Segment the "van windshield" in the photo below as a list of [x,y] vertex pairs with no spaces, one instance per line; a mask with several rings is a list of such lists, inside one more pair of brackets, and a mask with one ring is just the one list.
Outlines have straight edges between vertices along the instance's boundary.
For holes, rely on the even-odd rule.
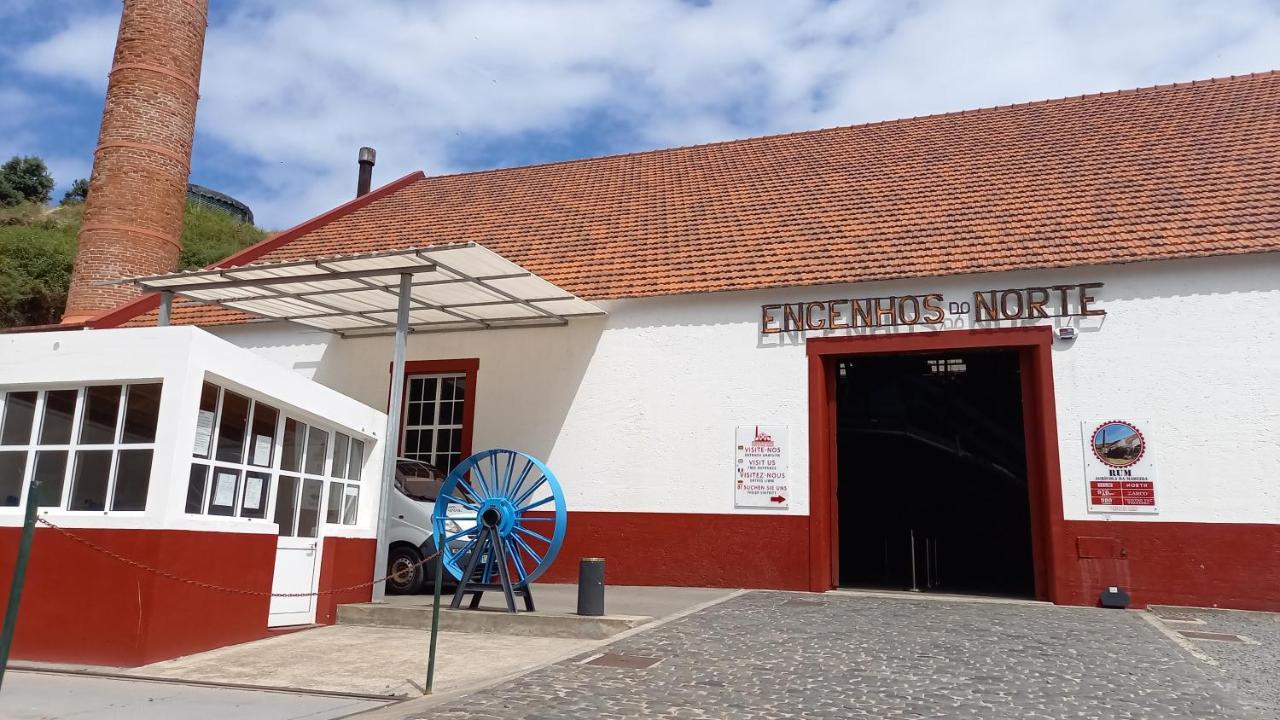
[[440,470],[428,464],[414,461],[402,461],[397,462],[396,479],[396,486],[404,494],[412,499],[424,501],[434,501],[439,493],[443,484],[444,476]]

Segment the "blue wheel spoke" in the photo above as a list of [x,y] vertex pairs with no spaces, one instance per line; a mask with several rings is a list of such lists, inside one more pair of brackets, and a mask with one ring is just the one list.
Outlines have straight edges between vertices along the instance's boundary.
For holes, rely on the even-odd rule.
[[514,489],[511,485],[516,456],[513,454],[508,454],[502,484],[503,497],[510,497]]
[[506,496],[502,491],[501,479],[499,475],[497,457],[497,452],[489,456],[491,474],[488,477],[491,484],[492,495],[497,496]]
[[467,479],[461,476],[457,478],[458,485],[462,486],[472,497],[478,501],[482,501],[488,497],[487,495],[482,495],[476,492]]
[[464,557],[469,550],[476,544],[477,540],[474,538],[465,544],[456,553],[446,548],[446,553],[452,553],[452,560],[458,560]]
[[477,512],[479,511],[479,505],[477,504],[469,503],[462,500],[451,495],[445,494],[439,495],[439,497]]
[[521,523],[537,521],[538,522],[555,522],[557,518],[553,516],[530,516],[528,517],[521,517],[520,520]]
[[[507,497],[514,497],[517,493],[521,491],[529,474],[533,467],[533,463],[526,458],[526,463],[518,478],[509,484],[509,488],[506,494]],[[511,463],[511,468],[514,469],[514,457]]]
[[533,551],[533,549],[521,538],[517,535],[512,534],[511,539],[513,540],[528,553],[535,562],[535,568],[541,565],[542,561],[542,556]]
[[538,533],[518,525],[514,526],[515,531],[529,536],[538,538],[549,545],[552,541],[548,538]]
[[544,474],[529,488],[518,497],[513,503],[518,506],[530,497],[541,486],[546,483],[546,478]]
[[505,540],[504,545],[512,565],[514,565],[519,580],[522,584],[527,582],[527,574],[523,567],[523,564],[518,550],[510,540]]
[[526,506],[519,508],[517,512],[521,514],[527,511],[554,501],[556,499],[553,495]]
[[478,533],[478,526],[472,526],[472,527],[458,532],[450,536],[445,537],[442,544],[446,544],[460,537],[467,535]]
[[471,467],[470,471],[472,474],[473,485],[482,489],[485,491],[485,498],[493,497],[494,494],[489,485],[489,481],[480,467],[480,463],[478,462]]

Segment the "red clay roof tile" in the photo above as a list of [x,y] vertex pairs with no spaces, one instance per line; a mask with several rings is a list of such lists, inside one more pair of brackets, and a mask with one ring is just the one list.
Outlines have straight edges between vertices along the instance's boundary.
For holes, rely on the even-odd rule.
[[[419,179],[278,246],[255,261],[269,262],[466,241],[478,242],[587,299],[625,298],[1151,260],[1280,250],[1280,74],[1274,72],[674,149]],[[243,322],[246,316],[227,309],[176,307],[174,321],[207,324]]]

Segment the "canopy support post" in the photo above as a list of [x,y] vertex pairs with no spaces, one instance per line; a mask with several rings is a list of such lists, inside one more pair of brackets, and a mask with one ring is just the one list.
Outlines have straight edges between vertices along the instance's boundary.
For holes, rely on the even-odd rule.
[[[412,273],[402,273],[400,277],[396,328],[386,435],[384,439],[383,475],[381,484],[378,521],[377,526],[375,560],[372,579],[376,580],[386,575],[388,552],[387,541],[391,504],[399,445],[404,388],[404,379],[406,348],[412,287]],[[385,599],[385,583],[375,582],[372,589],[372,600],[379,603]]]
[[158,317],[157,326],[165,327],[170,325],[172,308],[173,292],[165,290],[160,293],[161,299]]

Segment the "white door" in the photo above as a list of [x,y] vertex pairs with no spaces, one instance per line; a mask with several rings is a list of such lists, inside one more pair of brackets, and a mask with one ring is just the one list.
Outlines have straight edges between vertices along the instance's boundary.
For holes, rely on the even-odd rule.
[[[272,593],[311,593],[316,590],[322,545],[320,515],[321,502],[325,483],[321,480],[281,475],[278,479],[275,502],[275,520],[280,525],[272,588]],[[314,623],[317,603],[314,594],[295,597],[271,597],[268,623],[271,627]]]

